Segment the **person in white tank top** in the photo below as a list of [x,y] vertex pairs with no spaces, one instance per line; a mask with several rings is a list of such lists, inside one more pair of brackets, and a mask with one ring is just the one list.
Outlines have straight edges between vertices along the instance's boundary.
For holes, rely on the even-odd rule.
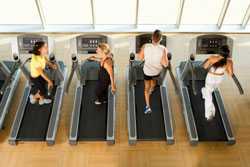
[[218,88],[221,83],[224,79],[225,73],[226,71],[231,77],[233,74],[233,66],[232,61],[229,55],[230,53],[228,46],[224,46],[220,49],[222,54],[210,56],[206,61],[203,66],[204,68],[209,70],[207,76],[206,75],[205,86],[202,88],[201,93],[202,91],[202,96],[205,100],[205,116],[207,120],[211,120],[215,115],[215,107],[213,103],[213,98],[212,94],[214,90]]
[[163,68],[168,66],[167,49],[162,45],[160,45],[160,40],[161,42],[162,35],[160,30],[155,30],[152,36],[152,43],[145,44],[141,49],[138,56],[140,60],[144,60],[144,65],[143,69],[144,75],[144,90],[145,100],[146,104],[144,112],[145,114],[153,112],[152,111],[150,105],[150,96],[154,89],[156,85],[156,80],[155,78],[159,76],[160,73]]

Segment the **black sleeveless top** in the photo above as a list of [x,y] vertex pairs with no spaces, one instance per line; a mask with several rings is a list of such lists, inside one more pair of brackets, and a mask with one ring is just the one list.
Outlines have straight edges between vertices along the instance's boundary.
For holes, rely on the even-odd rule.
[[99,75],[99,80],[102,84],[109,85],[111,82],[109,74],[105,68],[104,67],[105,60],[106,61],[109,59],[113,60],[111,59],[113,58],[107,57],[107,58],[103,60],[100,64]]

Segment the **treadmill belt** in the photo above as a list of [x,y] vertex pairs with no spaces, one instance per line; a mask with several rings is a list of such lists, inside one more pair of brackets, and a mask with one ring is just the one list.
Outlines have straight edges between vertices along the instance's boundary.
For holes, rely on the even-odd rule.
[[102,104],[98,106],[94,103],[96,96],[95,97],[95,92],[96,86],[98,81],[87,81],[85,86],[83,88],[81,110],[79,122],[78,135],[78,140],[88,140],[90,141],[99,140],[103,141],[106,140],[107,126],[107,102],[106,104]]
[[151,105],[152,113],[150,114],[144,114],[145,103],[144,94],[144,82],[143,80],[141,81],[137,81],[137,83],[135,87],[135,98],[136,116],[137,136],[138,140],[166,140],[166,138],[164,122],[161,99],[160,88],[161,87],[157,86],[151,96]]
[[[4,83],[4,80],[0,80],[0,89],[1,89]],[[3,96],[4,95],[0,94],[0,103],[1,101]]]
[[27,102],[26,106],[22,122],[18,133],[17,140],[28,141],[42,141],[46,140],[47,131],[50,119],[51,112],[52,110],[53,104],[53,98],[56,92],[56,86],[54,86],[51,94],[52,102],[52,103],[48,104],[40,105],[38,103],[34,104],[31,104],[28,98],[28,104]]
[[226,141],[227,139],[223,124],[218,107],[218,105],[214,95],[213,96],[213,102],[215,106],[216,112],[215,116],[212,121],[207,121],[205,117],[205,103],[203,98],[202,97],[201,88],[205,86],[205,81],[203,80],[195,80],[197,95],[193,95],[192,84],[190,80],[189,85],[187,85],[189,93],[192,109],[195,121],[199,139],[201,141]]

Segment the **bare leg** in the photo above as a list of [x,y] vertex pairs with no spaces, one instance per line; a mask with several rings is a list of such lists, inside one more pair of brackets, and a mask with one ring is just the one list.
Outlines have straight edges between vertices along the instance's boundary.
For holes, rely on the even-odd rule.
[[145,84],[144,88],[144,92],[145,100],[147,106],[150,107],[150,86],[151,88],[150,84],[151,86],[151,81],[149,80],[144,80],[144,86]]
[[150,87],[150,93],[151,95],[154,90],[156,85],[156,80],[151,80]]
[[43,100],[44,98],[44,97],[40,95],[40,91],[38,91],[34,96],[35,99],[39,100]]

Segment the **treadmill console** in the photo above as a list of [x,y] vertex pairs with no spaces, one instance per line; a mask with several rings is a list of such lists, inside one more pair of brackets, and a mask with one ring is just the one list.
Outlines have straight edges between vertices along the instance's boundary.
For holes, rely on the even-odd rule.
[[[152,41],[152,34],[144,34],[136,36],[136,53],[140,53],[139,52],[142,46],[146,43],[151,43]],[[166,46],[166,42],[167,38],[164,34],[160,43],[160,44]]]
[[18,39],[18,49],[20,54],[28,54],[33,48],[34,44],[38,41],[43,41],[47,43],[48,45],[48,38],[47,36],[37,35],[21,35],[23,36],[18,36],[17,41]]
[[196,53],[199,54],[211,54],[218,53],[220,47],[224,45],[229,45],[231,51],[232,49],[232,39],[229,38],[225,36],[221,35],[203,35],[198,37],[197,38],[196,49]]
[[96,53],[96,48],[97,48],[99,43],[107,43],[107,36],[99,35],[81,35],[83,36],[79,36],[76,38],[77,44],[77,50],[78,54],[92,54]]

